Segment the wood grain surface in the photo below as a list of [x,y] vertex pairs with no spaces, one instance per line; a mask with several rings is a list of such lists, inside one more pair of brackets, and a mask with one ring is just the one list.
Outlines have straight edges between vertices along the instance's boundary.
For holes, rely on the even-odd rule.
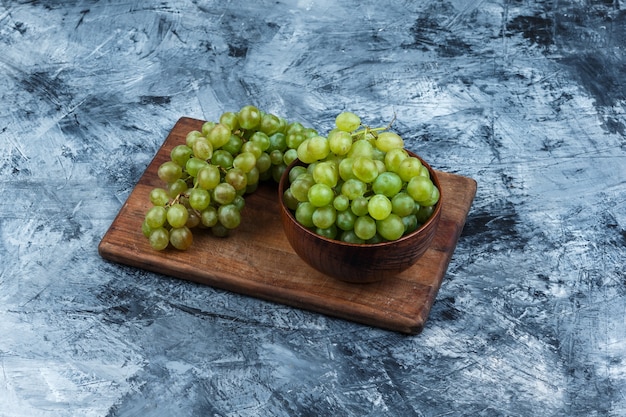
[[149,193],[153,187],[162,185],[157,175],[158,166],[169,159],[171,148],[183,142],[188,131],[201,128],[202,120],[183,117],[179,119],[103,237],[98,248],[101,256],[111,261],[259,298],[402,333],[415,334],[422,330],[446,272],[476,192],[476,183],[473,179],[437,170],[446,197],[438,231],[431,246],[417,264],[403,273],[373,284],[353,284],[342,282],[317,272],[302,261],[291,248],[283,233],[277,201],[277,185],[271,182],[264,184],[255,192],[247,196],[241,224],[228,238],[218,238],[199,230],[194,232],[194,243],[191,249],[184,251],[170,249],[160,252],[151,249],[146,238],[142,235],[141,226],[146,210],[150,207]]

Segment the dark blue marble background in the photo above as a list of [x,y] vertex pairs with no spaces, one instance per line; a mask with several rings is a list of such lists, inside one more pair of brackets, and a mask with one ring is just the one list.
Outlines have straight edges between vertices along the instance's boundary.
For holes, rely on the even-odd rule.
[[[495,0],[357,1],[268,0],[256,1],[4,1],[0,9],[0,417],[97,416],[626,416],[626,6],[621,0],[539,1]],[[418,336],[405,336],[162,276],[102,260],[96,246],[170,129],[181,115],[210,120],[249,103],[326,131],[340,110],[356,111],[371,125],[385,124],[396,115],[395,129],[407,139],[407,145],[437,168],[477,179],[479,187],[469,218],[424,331]]]

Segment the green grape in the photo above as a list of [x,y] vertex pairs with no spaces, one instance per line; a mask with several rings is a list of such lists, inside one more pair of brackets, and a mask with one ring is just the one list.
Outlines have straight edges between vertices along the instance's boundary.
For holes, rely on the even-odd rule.
[[257,157],[251,152],[243,152],[234,157],[233,163],[233,167],[241,170],[246,173],[253,169],[255,166],[257,161]]
[[222,149],[215,150],[211,159],[211,164],[216,165],[224,169],[229,169],[232,167],[234,159],[232,155],[228,152]]
[[189,212],[189,216],[185,226],[191,229],[198,227],[200,225],[201,221],[199,212],[194,211],[196,210],[192,210],[190,211]]
[[375,140],[375,144],[378,149],[384,152],[388,152],[392,149],[404,149],[404,142],[401,136],[393,132],[381,132]]
[[370,159],[374,159],[374,146],[367,140],[362,139],[354,142],[351,147],[348,153],[348,157],[355,158],[361,156]]
[[[170,153],[170,159],[178,165],[182,167],[186,165],[187,160],[191,157],[193,152],[192,148],[186,145],[176,145]],[[202,135],[199,139],[206,140]]]
[[327,137],[316,135],[308,139],[307,147],[307,151],[314,161],[321,160],[325,158],[330,154],[330,148]]
[[308,146],[310,139],[306,139],[296,148],[297,154],[297,158],[302,162],[306,164],[310,164],[316,161],[316,159],[309,149]]
[[[216,124],[215,122],[211,121],[207,121],[203,123],[201,130],[201,134],[206,137]],[[191,147],[191,145],[189,144],[187,145]]]
[[335,226],[334,224],[327,228],[317,228],[315,229],[315,233],[320,236],[324,237],[328,239],[336,239],[338,232],[336,225]]
[[355,215],[359,216],[363,216],[369,213],[368,210],[368,206],[369,200],[365,197],[357,197],[356,199],[352,200],[350,208]]
[[355,234],[354,230],[345,230],[340,236],[340,240],[347,243],[358,244],[364,244],[365,242],[366,241],[360,238]]
[[208,164],[200,169],[197,174],[196,179],[198,187],[207,190],[212,190],[220,183],[221,179],[219,168],[215,165]]
[[339,176],[338,169],[335,163],[329,161],[326,161],[315,164],[312,174],[315,182],[324,184],[330,187],[334,187],[338,184]]
[[212,227],[216,225],[218,221],[217,210],[216,208],[212,206],[208,206],[206,209],[201,212],[201,223],[206,227]]
[[361,120],[360,120],[359,116],[354,113],[350,112],[343,112],[336,116],[335,123],[338,129],[347,132],[352,132],[356,130],[361,124]]
[[256,168],[260,171],[258,172],[263,173],[269,170],[272,165],[272,161],[271,160],[270,155],[265,152],[264,152],[257,158],[256,163]]
[[232,134],[231,129],[227,126],[218,122],[207,134],[207,138],[213,147],[214,150],[218,149],[229,142]]
[[237,195],[233,201],[233,203],[237,209],[241,212],[244,209],[245,205],[245,199],[243,196]]
[[210,164],[209,163],[203,159],[201,159],[196,157],[192,157],[187,161],[185,169],[188,174],[193,177],[197,177],[199,170],[206,167]]
[[295,131],[293,132],[287,133],[285,139],[287,147],[291,149],[297,149],[307,138],[304,133],[303,131]]
[[141,226],[142,234],[147,238],[148,238],[153,230],[147,223],[144,218],[144,220]]
[[287,120],[282,117],[278,116],[277,116],[280,124],[279,129],[277,133],[282,133],[284,134],[286,132],[288,124]]
[[409,157],[408,153],[403,149],[392,149],[386,153],[384,160],[387,171],[397,172],[400,165],[403,160]]
[[309,174],[304,174],[295,179],[295,181],[291,183],[290,188],[292,194],[297,200],[301,202],[308,201],[308,192],[311,186],[315,183],[313,177]]
[[325,184],[321,183],[314,183],[309,189],[307,193],[308,201],[316,207],[320,207],[328,205],[332,203],[335,196],[333,191],[331,187]]
[[416,211],[416,204],[412,197],[411,197],[405,192],[400,192],[393,196],[391,200],[392,206],[392,212],[402,217],[408,216],[412,214]]
[[298,204],[300,203],[291,193],[291,188],[287,188],[283,193],[283,202],[288,209],[291,210],[296,210],[297,207],[298,209]]
[[350,206],[350,201],[349,199],[346,195],[342,194],[338,194],[333,200],[333,207],[339,212],[347,210]]
[[244,190],[247,185],[247,178],[246,173],[242,170],[238,168],[231,168],[224,177],[224,181],[229,184],[237,191]]
[[189,193],[189,205],[194,209],[198,211],[202,211],[208,207],[211,201],[209,192],[205,189],[201,188],[193,188]]
[[[384,159],[386,155],[386,152],[382,151],[379,149],[375,147],[373,147],[372,159],[374,159],[377,163],[379,162],[383,164],[384,166]],[[386,166],[385,169],[383,170],[386,170]]]
[[357,179],[353,172],[352,165],[353,167],[354,158],[346,157],[340,161],[338,169],[339,169],[339,175],[342,180],[346,181],[349,179]]
[[182,170],[181,166],[174,162],[170,160],[170,161],[165,162],[159,166],[157,173],[158,177],[163,181],[167,183],[171,183],[181,178],[182,174]]
[[261,179],[260,173],[258,168],[257,167],[253,167],[253,169],[244,175],[246,175],[246,191],[247,193],[252,192],[258,187],[259,182]]
[[356,156],[354,160],[352,167],[352,171],[357,178],[366,183],[370,183],[375,180],[378,175],[378,170],[376,164],[372,159],[362,156]]
[[351,209],[347,209],[342,211],[337,211],[336,220],[336,224],[338,228],[345,231],[352,230],[354,226],[357,216],[353,213]]
[[230,184],[226,182],[224,182],[217,185],[213,191],[213,200],[217,203],[221,205],[232,203],[235,198],[237,194],[237,190]]
[[256,129],[261,123],[262,115],[260,111],[256,106],[248,105],[241,108],[238,113],[238,118],[240,127],[246,130]]
[[295,212],[295,217],[298,222],[303,226],[309,228],[315,227],[312,218],[313,214],[317,208],[309,202],[302,202],[297,205]]
[[269,136],[270,140],[270,146],[268,149],[269,151],[278,150],[282,152],[284,152],[287,148],[286,137],[284,133],[278,132]]
[[289,173],[288,176],[289,183],[291,183],[295,181],[297,177],[298,177],[303,174],[307,174],[307,168],[303,166],[299,165],[293,166]]
[[430,198],[426,200],[420,202],[421,205],[428,206],[433,206],[439,201],[440,197],[440,192],[438,188],[433,184],[432,192]]
[[213,148],[211,144],[207,139],[203,137],[196,140],[193,146],[193,152],[194,156],[202,160],[206,160],[211,158],[213,152]]
[[271,176],[276,183],[280,182],[280,180],[283,174],[287,167],[286,165],[282,164],[278,165],[273,165],[271,169]]
[[267,150],[270,146],[271,143],[268,135],[260,131],[256,131],[250,138],[249,141],[254,143],[258,145],[262,152]]
[[335,154],[331,152],[320,162],[325,162],[332,163],[338,171],[340,162],[346,157],[344,156],[335,155]]
[[259,145],[260,144],[251,141],[247,141],[249,142],[246,142],[242,145],[241,152],[250,152],[257,158],[259,158],[263,152],[263,151]]
[[376,221],[372,217],[365,215],[367,216],[361,216],[357,218],[354,224],[354,231],[357,236],[361,239],[365,240],[369,240],[375,236],[377,232],[377,228]]
[[227,204],[219,207],[217,211],[218,216],[218,220],[220,224],[229,229],[234,229],[238,227],[241,221],[241,216],[239,210],[235,204]]
[[405,230],[404,235],[407,235],[411,233],[416,230],[417,230],[419,224],[418,223],[416,215],[412,214],[407,216],[402,217],[402,220],[404,224]]
[[350,200],[354,200],[359,197],[363,196],[367,190],[367,184],[360,180],[355,178],[356,179],[349,179],[344,182],[341,187],[341,193],[346,196]]
[[421,169],[423,165],[419,159],[411,156],[402,160],[396,171],[403,181],[408,182],[412,178],[416,176],[420,175]]
[[329,228],[335,223],[337,214],[336,211],[332,205],[328,205],[323,207],[317,207],[313,213],[312,217],[312,221],[315,227],[323,229]]
[[239,122],[237,113],[231,112],[223,112],[219,119],[219,123],[220,123],[226,126],[232,131],[236,131],[239,127]]
[[380,234],[376,233],[375,236],[368,240],[364,242],[370,244],[375,244],[384,242],[385,241]]
[[155,229],[164,226],[167,220],[167,211],[165,207],[161,206],[154,206],[148,210],[145,216],[145,221],[147,226],[151,229]]
[[426,222],[432,215],[434,211],[434,207],[432,206],[422,206],[417,210],[416,217],[417,221],[421,224],[426,223]]
[[285,133],[287,134],[296,133],[303,133],[305,129],[303,125],[300,122],[294,121],[289,123],[288,122]]
[[328,137],[329,147],[331,152],[336,155],[341,156],[348,154],[352,146],[352,137],[349,132],[338,130],[334,130],[329,133]]
[[393,241],[399,239],[404,234],[405,228],[404,224],[401,217],[392,213],[384,219],[376,221],[377,225],[377,232],[385,239],[389,241]]
[[190,148],[192,148],[195,141],[200,138],[204,137],[204,133],[196,130],[192,130],[186,135],[185,144]]
[[235,156],[239,154],[241,150],[243,143],[243,139],[237,135],[235,134],[231,134],[230,137],[229,141],[220,148],[221,149],[226,151],[232,155],[233,156]]
[[282,122],[280,118],[270,113],[267,113],[262,115],[262,116],[259,128],[261,132],[262,132],[269,136],[281,131],[280,130],[284,127]]
[[169,233],[164,227],[160,227],[160,228],[152,230],[148,238],[149,239],[149,243],[152,248],[156,250],[162,250],[166,249],[169,243]]
[[383,161],[376,159],[373,160],[376,166],[376,168],[379,174],[384,173],[382,172],[387,172],[386,167]]
[[188,186],[186,182],[182,179],[178,179],[172,183],[168,184],[168,193],[170,198],[175,198],[180,195],[186,192],[188,188]]
[[284,155],[283,151],[276,149],[270,151],[269,156],[271,164],[275,166],[284,164],[284,158],[283,160]]
[[377,194],[381,194],[388,197],[393,197],[399,193],[403,186],[403,182],[399,175],[393,172],[381,172],[372,183],[372,190]]
[[371,217],[376,220],[382,220],[386,218],[391,214],[392,210],[392,204],[390,200],[385,196],[381,194],[376,194],[369,199],[367,209],[368,207],[368,212]]
[[286,166],[290,165],[294,160],[298,159],[297,150],[292,148],[284,152],[283,159]]
[[309,127],[305,127],[303,132],[306,138],[311,138],[315,136],[319,136],[318,132],[314,129]]
[[165,206],[169,201],[169,196],[167,190],[160,188],[156,188],[152,189],[150,193],[149,198],[152,204],[156,206]]
[[188,218],[188,210],[182,203],[176,203],[171,205],[167,211],[167,222],[174,228],[179,228],[185,226]]
[[169,233],[169,240],[173,247],[180,250],[186,250],[192,245],[193,241],[193,236],[191,230],[186,226],[176,228],[172,228]]
[[418,203],[421,205],[425,205],[422,203],[428,201],[433,193],[434,185],[430,179],[418,175],[412,178],[408,183],[406,189],[407,193]]
[[312,176],[313,176],[313,172],[318,163],[319,162],[315,161],[307,165],[306,167],[307,169],[307,173]]

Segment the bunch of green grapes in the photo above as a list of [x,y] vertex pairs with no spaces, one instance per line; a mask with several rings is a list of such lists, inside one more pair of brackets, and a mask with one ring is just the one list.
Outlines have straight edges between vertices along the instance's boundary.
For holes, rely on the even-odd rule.
[[297,158],[306,165],[293,167],[289,174],[289,187],[284,191],[283,202],[294,212],[297,222],[325,237],[352,243],[373,243],[396,240],[415,230],[429,218],[440,196],[439,190],[432,181],[428,170],[419,159],[407,153],[401,136],[384,128],[370,129],[361,125],[360,117],[350,112],[343,112],[337,116],[335,122],[336,128],[330,131],[327,137],[316,135],[303,140],[296,149]]
[[216,236],[225,237],[241,223],[241,212],[245,205],[245,195],[256,191],[260,181],[269,180],[279,181],[286,168],[297,159],[306,165],[293,167],[289,174],[289,186],[282,198],[301,224],[326,237],[357,243],[369,243],[394,240],[415,230],[429,218],[439,198],[439,191],[430,179],[428,170],[419,159],[409,155],[405,149],[403,139],[387,127],[372,129],[362,126],[360,118],[354,113],[344,112],[335,117],[336,128],[324,136],[298,122],[289,123],[281,117],[260,111],[256,106],[248,105],[235,112],[224,112],[217,122],[205,122],[200,131],[189,131],[184,143],[173,147],[169,159],[158,167],[158,176],[165,185],[151,190],[150,199],[152,206],[145,214],[141,229],[153,249],[163,250],[170,246],[183,251],[193,245],[193,228],[208,229]]
[[307,139],[317,135],[316,131],[297,122],[289,123],[284,119],[272,114],[260,111],[256,106],[243,106],[238,112],[226,112],[221,115],[218,122],[204,122],[201,131],[192,131],[187,134],[185,142],[174,147],[170,154],[170,159],[159,166],[158,176],[165,186],[152,189],[150,193],[151,208],[146,212],[142,227],[143,234],[147,237],[152,248],[162,251],[169,246],[182,250],[189,248],[193,242],[192,228],[210,229],[215,236],[224,237],[241,223],[241,212],[245,204],[244,196],[256,190],[260,181],[271,179],[278,182],[286,167],[297,158],[296,149]]

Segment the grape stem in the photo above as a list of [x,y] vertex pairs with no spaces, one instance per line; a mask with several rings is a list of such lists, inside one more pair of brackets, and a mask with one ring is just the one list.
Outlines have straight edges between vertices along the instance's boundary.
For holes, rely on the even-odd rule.
[[168,203],[169,206],[176,204],[180,202],[180,198],[181,198],[183,194],[182,193],[178,193],[175,198],[173,198],[171,202]]
[[[180,193],[175,196],[172,200],[165,205],[165,207],[170,207],[175,204],[180,203],[181,203],[181,198],[187,198],[189,197],[189,193],[185,192],[184,193]],[[191,207],[187,207],[187,209],[193,211],[197,216],[201,216],[201,213],[197,210]]]
[[389,130],[396,119],[396,115],[395,112],[392,119],[387,126],[375,128],[370,128],[370,127],[366,125],[361,125],[365,128],[364,129],[355,131],[350,135],[354,138],[358,137],[362,135],[364,136],[368,134],[368,133],[372,133],[374,137],[378,137],[377,136],[376,132],[385,131]]

